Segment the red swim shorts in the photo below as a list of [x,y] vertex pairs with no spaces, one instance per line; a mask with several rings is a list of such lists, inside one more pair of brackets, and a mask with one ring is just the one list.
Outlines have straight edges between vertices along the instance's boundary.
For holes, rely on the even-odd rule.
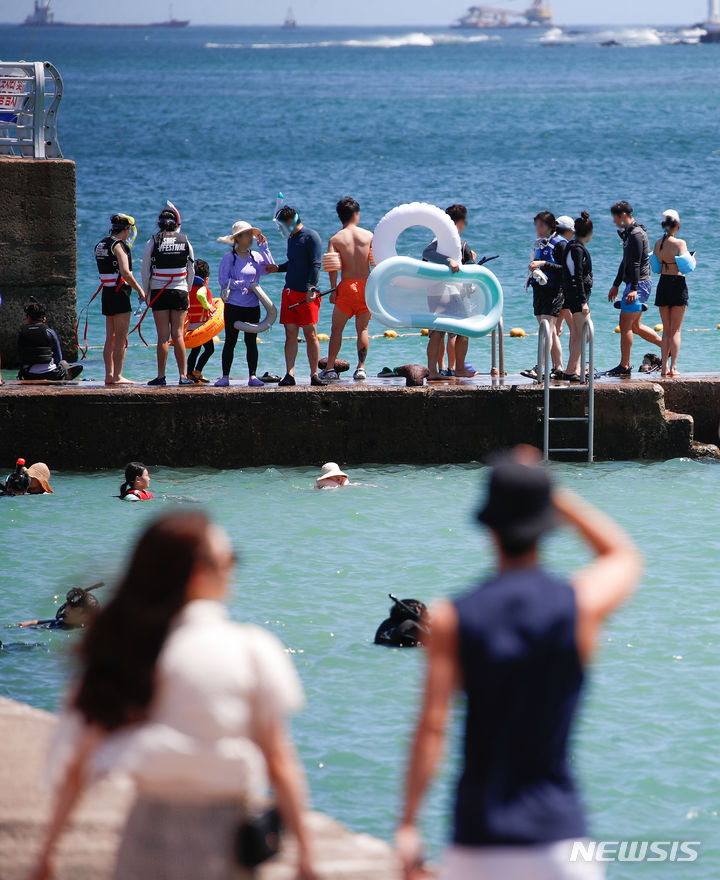
[[365,299],[365,295],[366,279],[344,279],[338,284],[335,301],[335,305],[339,309],[349,318],[369,312]]
[[[302,327],[318,323],[321,300],[315,300],[309,303],[305,302],[306,294],[285,287],[282,294],[280,324],[293,324]],[[295,303],[300,303],[297,307],[290,309]]]

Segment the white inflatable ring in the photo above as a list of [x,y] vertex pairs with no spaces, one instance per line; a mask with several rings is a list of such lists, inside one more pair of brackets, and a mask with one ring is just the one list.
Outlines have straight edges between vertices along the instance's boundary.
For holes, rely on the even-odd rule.
[[258,324],[249,323],[241,321],[236,321],[233,326],[239,331],[258,334],[266,331],[270,329],[277,319],[277,309],[270,298],[258,284],[250,285],[250,290],[256,295],[261,304],[265,308],[266,312],[265,318]]
[[376,264],[396,256],[397,241],[402,232],[414,225],[429,228],[437,237],[439,253],[451,259],[461,262],[461,241],[456,225],[444,211],[434,205],[416,202],[398,206],[391,210],[380,220],[375,229],[372,246]]

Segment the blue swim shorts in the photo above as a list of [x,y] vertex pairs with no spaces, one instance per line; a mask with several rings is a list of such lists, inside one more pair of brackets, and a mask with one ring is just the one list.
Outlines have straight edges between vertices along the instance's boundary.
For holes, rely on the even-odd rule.
[[651,295],[652,289],[652,284],[650,280],[639,281],[637,292],[637,298],[631,302],[627,302],[626,298],[631,289],[631,285],[627,284],[619,302],[615,301],[615,307],[620,309],[624,313],[634,313],[647,311],[647,303]]

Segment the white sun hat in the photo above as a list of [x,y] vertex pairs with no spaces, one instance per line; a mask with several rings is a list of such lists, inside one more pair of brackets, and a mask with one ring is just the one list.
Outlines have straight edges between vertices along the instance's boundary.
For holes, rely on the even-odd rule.
[[562,215],[556,219],[556,225],[559,230],[566,230],[574,232],[576,227],[572,218],[566,215]]
[[247,231],[251,231],[255,235],[261,234],[260,230],[245,221],[236,221],[233,225],[231,234],[217,238],[216,241],[231,244],[235,244],[235,236]]
[[680,222],[680,215],[676,210],[672,209],[668,209],[663,212],[662,217],[662,222],[665,222],[666,220],[670,220],[674,223],[679,224]]
[[333,462],[328,462],[322,466],[321,475],[316,480],[318,483],[324,480],[339,476],[349,479],[348,475],[342,471],[337,463]]

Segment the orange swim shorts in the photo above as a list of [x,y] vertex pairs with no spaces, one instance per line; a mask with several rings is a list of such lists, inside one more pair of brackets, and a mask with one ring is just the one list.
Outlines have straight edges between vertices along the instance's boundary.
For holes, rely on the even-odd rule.
[[365,299],[365,295],[366,279],[344,279],[338,284],[335,301],[335,306],[338,308],[349,318],[369,312]]
[[292,324],[303,327],[318,324],[321,300],[317,299],[307,303],[305,293],[292,290],[286,287],[282,294],[280,324]]

